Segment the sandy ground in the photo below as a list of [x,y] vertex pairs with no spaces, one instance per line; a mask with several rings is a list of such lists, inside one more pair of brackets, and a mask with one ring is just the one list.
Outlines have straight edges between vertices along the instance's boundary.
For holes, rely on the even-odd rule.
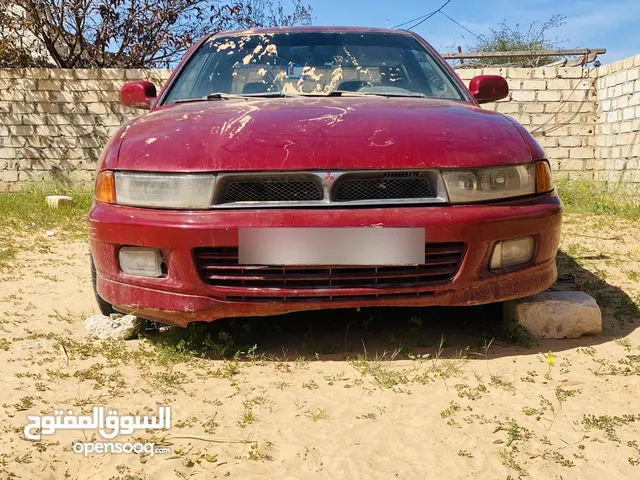
[[[640,339],[638,309],[640,298],[640,227],[618,219],[567,215],[560,263],[561,273],[577,275],[558,288],[580,288],[597,297],[604,312],[604,333],[578,340],[543,341],[526,348],[495,338],[495,309],[434,309],[325,313],[216,324],[214,342],[201,356],[169,341],[171,332],[149,334],[147,338],[119,343],[87,339],[82,323],[86,316],[96,312],[88,272],[88,247],[85,242],[66,240],[64,234],[45,239],[44,232],[1,232],[15,237],[20,249],[17,259],[0,266],[0,391],[0,478],[110,479],[139,478],[195,478],[466,479],[471,478],[598,479],[640,478]],[[143,431],[132,435],[172,449],[172,453],[150,457],[131,454],[82,456],[71,451],[72,442],[96,439],[96,431],[62,431],[35,443],[22,435],[27,415],[47,414],[58,408],[88,411],[92,405],[104,405],[123,413],[154,414],[158,405],[172,406],[173,428],[168,432]],[[222,344],[232,346],[234,331],[242,332],[243,351],[235,359],[215,360],[210,353]],[[540,354],[551,352],[552,364]]]

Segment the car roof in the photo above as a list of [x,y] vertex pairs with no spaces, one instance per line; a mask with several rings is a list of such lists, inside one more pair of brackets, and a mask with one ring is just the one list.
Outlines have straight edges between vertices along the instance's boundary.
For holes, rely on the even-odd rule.
[[245,34],[248,35],[278,33],[299,33],[304,32],[311,33],[315,32],[322,33],[384,33],[411,36],[412,34],[406,30],[398,30],[386,28],[357,27],[345,26],[298,26],[290,27],[278,27],[260,28],[236,30],[232,30],[219,32],[210,36],[239,35]]

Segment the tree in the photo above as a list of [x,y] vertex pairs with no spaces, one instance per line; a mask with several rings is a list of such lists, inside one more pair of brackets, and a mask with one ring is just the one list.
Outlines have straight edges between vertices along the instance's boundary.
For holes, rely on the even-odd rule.
[[[491,27],[489,36],[480,36],[477,45],[470,50],[474,52],[537,51],[556,50],[560,48],[563,42],[556,37],[548,38],[549,30],[562,26],[567,18],[561,15],[553,15],[549,20],[541,24],[537,22],[532,22],[527,29],[521,31],[519,23],[512,27],[503,20],[496,29]],[[496,65],[515,64],[528,67],[540,66],[552,63],[559,59],[556,57],[503,57],[499,58],[483,58],[476,62],[484,65]],[[465,66],[478,66],[473,62],[465,62]]]
[[48,62],[46,57],[43,58],[41,52],[34,51],[30,48],[34,39],[33,35],[24,35],[24,19],[19,8],[14,5],[6,5],[4,0],[0,0],[0,68],[25,67],[33,67],[46,66]]
[[231,28],[252,28],[300,25],[307,25],[311,24],[311,14],[312,10],[310,6],[304,6],[300,0],[292,0],[293,8],[292,13],[287,14],[280,0],[276,2],[273,0],[246,0],[243,2],[237,2],[232,5],[226,5],[219,8],[216,13],[217,17],[220,21],[219,25],[219,32]]
[[[45,58],[53,65],[63,68],[120,67],[127,68],[169,67],[175,64],[194,41],[205,35],[233,28],[247,28],[311,23],[311,8],[302,4],[300,0],[291,0],[290,9],[285,9],[281,0],[237,0],[229,3],[218,0],[0,0],[0,12],[6,12],[0,20],[0,59],[11,53],[2,54],[2,39],[6,42],[5,52],[15,50],[22,32],[30,32],[33,38],[31,44],[20,48],[38,58]],[[29,60],[23,58],[22,66],[31,66]]]

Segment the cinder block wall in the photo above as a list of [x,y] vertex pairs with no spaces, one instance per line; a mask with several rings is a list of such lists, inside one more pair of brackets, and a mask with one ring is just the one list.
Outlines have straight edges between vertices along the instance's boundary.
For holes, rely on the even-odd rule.
[[640,183],[640,55],[601,67],[597,84],[597,94],[598,114],[596,128],[596,179],[613,182]]
[[[508,99],[482,106],[511,116],[528,128],[544,148],[558,178],[603,180],[613,182],[622,181],[640,184],[640,54],[638,56],[598,68],[569,68],[547,67],[529,69],[515,68],[458,69],[458,74],[466,82],[478,74],[497,74],[507,78],[511,91]],[[119,87],[128,80],[151,80],[160,88],[171,73],[166,70],[133,70],[111,69],[88,70],[26,69],[0,69],[0,191],[15,191],[45,179],[57,176],[88,184],[93,181],[96,164],[104,144],[121,124],[144,112],[119,105]]]
[[482,106],[511,116],[527,128],[533,135],[545,150],[557,178],[582,179],[593,179],[596,166],[595,159],[597,106],[596,102],[597,96],[596,92],[597,70],[577,67],[569,68],[544,67],[540,68],[486,68],[481,70],[467,69],[458,70],[459,76],[466,81],[480,74],[501,75],[507,79],[510,89],[509,98],[498,102]]
[[140,115],[143,111],[122,106],[119,102],[119,88],[128,80],[150,80],[160,87],[167,79],[171,72],[165,70],[81,69],[73,70],[51,69],[0,69],[0,192],[20,190],[34,182],[57,176],[71,179],[75,182],[88,184],[93,181],[97,161],[108,138],[126,121]]

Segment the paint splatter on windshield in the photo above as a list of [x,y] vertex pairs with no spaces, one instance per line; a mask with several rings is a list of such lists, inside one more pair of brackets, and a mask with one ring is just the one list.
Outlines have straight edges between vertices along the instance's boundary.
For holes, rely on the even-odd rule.
[[290,32],[267,34],[246,34],[241,36],[211,37],[196,53],[178,79],[168,97],[177,99],[206,97],[211,92],[258,95],[264,93],[308,94],[312,95],[327,94],[337,90],[357,94],[388,94],[459,99],[464,98],[449,76],[422,45],[408,35],[375,33]]

